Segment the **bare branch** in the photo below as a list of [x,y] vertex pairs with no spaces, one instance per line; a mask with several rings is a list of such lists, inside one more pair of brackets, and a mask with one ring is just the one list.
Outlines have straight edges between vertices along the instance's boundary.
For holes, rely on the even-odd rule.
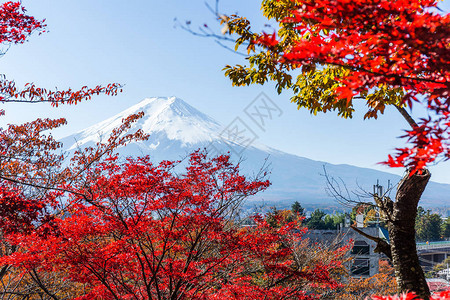
[[[352,190],[352,194],[357,197],[357,200],[354,200],[351,195],[351,194],[342,178],[339,178],[339,181],[335,178],[329,175],[326,169],[325,165],[323,165],[324,174],[320,174],[325,177],[326,181],[326,191],[330,196],[334,197],[337,202],[342,205],[346,207],[351,208],[356,204],[364,204],[374,206],[373,202],[361,201],[361,199],[364,196],[360,193],[354,192]],[[369,195],[371,194],[366,194]]]
[[377,243],[377,245],[375,249],[374,250],[375,253],[382,253],[386,255],[389,259],[392,259],[391,247],[390,246],[386,241],[378,237],[375,237],[368,234],[360,230],[354,226],[351,226],[351,228],[363,236]]
[[[215,3],[214,8],[207,2],[205,2],[205,5],[210,12],[215,17],[217,21],[221,20],[221,19],[225,21],[225,24],[223,28],[221,34],[214,31],[206,24],[199,26],[197,30],[192,29],[190,21],[185,21],[184,24],[176,18],[174,20],[175,24],[175,28],[178,27],[194,36],[205,38],[210,38],[214,40],[218,45],[227,50],[239,55],[243,56],[247,56],[246,53],[235,50],[234,46],[237,40],[226,34],[228,31],[228,26],[226,23],[227,15],[220,13],[219,6],[219,0],[216,0]],[[248,46],[250,43],[246,42],[242,44]],[[229,47],[226,43],[233,45]]]

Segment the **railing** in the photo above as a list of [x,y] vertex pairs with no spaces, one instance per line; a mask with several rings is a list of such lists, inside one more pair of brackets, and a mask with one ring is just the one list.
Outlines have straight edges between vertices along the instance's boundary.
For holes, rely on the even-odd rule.
[[424,242],[418,243],[416,244],[417,248],[417,250],[433,249],[442,248],[446,248],[446,247],[450,248],[450,241],[440,241],[436,242]]

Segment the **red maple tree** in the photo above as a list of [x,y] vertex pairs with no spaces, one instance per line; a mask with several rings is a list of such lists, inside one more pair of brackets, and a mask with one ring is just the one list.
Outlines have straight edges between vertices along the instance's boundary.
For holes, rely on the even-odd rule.
[[[14,233],[24,233],[34,229],[38,225],[48,231],[52,230],[54,215],[65,212],[54,189],[65,182],[70,182],[83,175],[84,169],[103,155],[110,153],[115,147],[122,145],[134,138],[145,138],[141,131],[134,135],[123,136],[124,130],[140,115],[135,115],[125,120],[124,125],[113,134],[108,144],[99,144],[96,148],[77,152],[73,158],[73,164],[69,167],[62,167],[64,156],[56,152],[62,145],[55,141],[51,135],[44,132],[66,124],[65,119],[52,120],[48,119],[41,119],[21,125],[10,125],[0,130],[0,256],[8,255],[15,252],[17,248],[6,241],[5,236]],[[115,95],[122,89],[119,84],[110,84],[105,87],[97,86],[93,88],[83,87],[79,90],[48,90],[29,83],[22,88],[18,88],[13,81],[7,80],[4,74],[0,77],[0,99],[1,103],[10,102],[49,102],[54,106],[61,104],[75,104],[82,100],[87,100],[97,94]],[[31,16],[27,15],[25,9],[20,2],[9,1],[0,4],[0,44],[7,47],[24,43],[32,33],[44,33],[46,25],[43,20],[38,20]],[[0,280],[3,286],[8,286],[14,275],[23,278],[21,274],[13,274],[10,265],[2,264],[0,268]],[[6,114],[4,110],[0,110],[0,115]],[[19,284],[23,279],[18,279]]]
[[[50,231],[47,224],[23,231],[19,230],[5,236],[9,244],[17,247],[17,251],[0,258],[0,264],[5,264],[28,272],[49,273],[65,270],[66,279],[85,286],[77,299],[305,299],[314,299],[320,295],[320,289],[331,289],[339,286],[332,271],[342,267],[337,257],[349,248],[336,249],[335,259],[305,265],[296,255],[304,229],[300,230],[297,222],[284,223],[276,227],[271,226],[261,217],[254,217],[254,226],[242,228],[234,217],[241,202],[247,197],[269,186],[269,181],[249,180],[239,174],[239,167],[232,164],[226,155],[208,159],[206,153],[197,151],[191,154],[185,173],[179,173],[180,162],[163,162],[155,166],[150,161],[149,157],[130,159],[123,163],[119,162],[117,156],[111,156],[91,166],[81,180],[62,186],[69,191],[64,215],[53,217]],[[52,298],[59,299],[56,293],[51,293]]]
[[[412,127],[404,136],[412,146],[397,149],[398,153],[384,162],[391,167],[409,167],[416,172],[440,157],[446,160],[450,158],[449,134],[450,130],[450,53],[449,48],[450,16],[432,12],[437,6],[437,0],[418,1],[360,0],[356,1],[334,0],[319,1],[309,0],[263,1],[264,15],[275,20],[282,26],[278,34],[254,33],[246,19],[236,16],[221,19],[228,24],[229,32],[241,35],[236,41],[238,46],[248,41],[248,53],[255,51],[255,45],[262,46],[262,52],[250,57],[251,68],[226,66],[227,74],[237,85],[263,83],[269,78],[277,83],[277,89],[292,88],[296,94],[307,85],[314,84],[313,79],[323,80],[312,95],[302,94],[304,99],[292,98],[293,102],[309,108],[313,112],[337,109],[344,116],[351,114],[352,102],[361,99],[366,100],[369,110],[364,117],[377,117],[378,112],[382,113],[387,105],[412,108],[414,102],[422,102],[430,115],[416,123],[411,118],[407,118]],[[300,69],[309,81],[303,85],[293,82],[289,71]],[[324,71],[319,66],[328,66]]]

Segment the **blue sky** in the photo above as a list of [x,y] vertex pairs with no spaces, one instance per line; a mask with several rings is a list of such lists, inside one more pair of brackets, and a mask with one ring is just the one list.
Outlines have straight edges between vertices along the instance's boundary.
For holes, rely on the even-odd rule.
[[[225,125],[238,116],[245,120],[244,108],[263,91],[282,109],[282,116],[274,118],[263,131],[254,126],[260,142],[280,150],[317,160],[338,164],[344,163],[402,174],[402,170],[390,169],[375,163],[385,160],[395,147],[403,147],[403,141],[398,138],[408,126],[395,109],[389,109],[377,120],[363,120],[364,105],[352,120],[344,120],[331,113],[325,115],[311,116],[307,111],[297,110],[295,105],[290,103],[288,94],[277,95],[272,85],[233,88],[221,70],[227,64],[245,63],[243,58],[222,48],[209,39],[197,38],[174,26],[174,18],[181,20],[191,20],[194,27],[207,23],[215,26],[214,19],[201,0],[132,1],[102,0],[53,1],[47,0],[32,1],[22,0],[23,4],[31,15],[46,20],[48,32],[41,35],[33,35],[27,44],[12,47],[6,55],[0,59],[1,73],[21,84],[29,82],[48,88],[78,88],[84,85],[92,86],[112,82],[125,83],[124,92],[115,97],[97,96],[94,100],[77,105],[54,108],[44,104],[22,105],[13,104],[5,105],[7,115],[0,119],[0,125],[30,121],[38,117],[66,117],[69,124],[53,134],[58,138],[75,132],[104,119],[148,97],[159,96],[177,96]],[[221,0],[221,9],[226,13],[238,12],[247,17],[260,29],[265,22],[259,10],[261,0]],[[450,183],[450,162],[431,167],[433,181]],[[450,11],[449,0],[439,5],[445,12]]]

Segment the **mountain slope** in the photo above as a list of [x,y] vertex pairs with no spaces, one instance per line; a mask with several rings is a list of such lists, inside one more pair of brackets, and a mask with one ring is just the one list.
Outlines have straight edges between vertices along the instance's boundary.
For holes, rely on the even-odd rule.
[[[67,152],[73,151],[78,147],[84,147],[93,145],[101,139],[106,139],[114,128],[119,126],[123,118],[133,113],[144,111],[145,116],[132,126],[131,131],[141,129],[150,135],[149,140],[144,142],[135,142],[123,148],[119,149],[119,153],[124,156],[150,155],[156,162],[166,159],[172,160],[182,158],[194,150],[200,148],[207,148],[211,152],[230,153],[235,161],[243,160],[241,164],[244,174],[257,174],[267,158],[271,172],[270,180],[273,184],[268,190],[252,198],[258,201],[262,199],[270,203],[279,202],[290,203],[297,200],[303,203],[333,203],[334,199],[325,192],[326,179],[323,175],[325,165],[326,173],[340,180],[343,195],[347,193],[344,183],[349,191],[360,189],[370,192],[378,179],[386,188],[388,180],[395,185],[401,178],[389,173],[347,165],[335,165],[317,161],[285,153],[254,142],[250,144],[229,134],[224,134],[224,130],[219,123],[191,106],[178,97],[161,98],[148,98],[116,115],[108,119],[61,140]],[[421,205],[439,206],[446,205],[450,199],[450,185],[435,183],[431,182],[422,198]],[[351,197],[355,199],[355,194],[349,193]],[[394,190],[390,196],[396,195]]]

